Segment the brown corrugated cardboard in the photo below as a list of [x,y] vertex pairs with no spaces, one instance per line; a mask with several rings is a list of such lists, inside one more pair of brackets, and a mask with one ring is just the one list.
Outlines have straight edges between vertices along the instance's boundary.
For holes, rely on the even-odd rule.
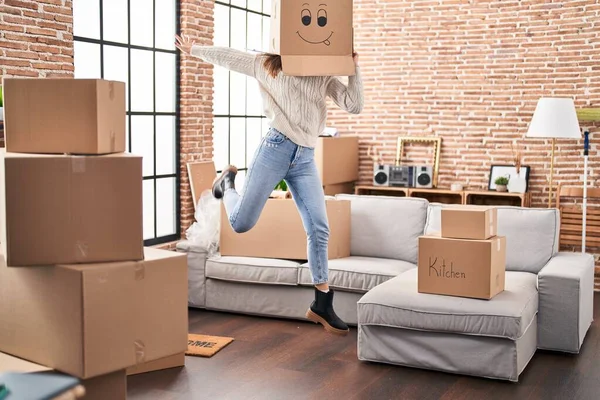
[[[85,387],[85,392],[84,400],[104,400],[108,399],[115,400],[125,400],[127,396],[127,386],[125,370],[120,370],[115,372],[93,378],[81,380],[81,385]],[[0,353],[0,373],[5,372],[30,373],[59,373],[58,371],[54,371],[50,368],[2,353]]]
[[350,182],[346,183],[342,183],[327,185],[323,187],[325,196],[334,196],[340,194],[354,194],[355,192],[354,188],[355,184],[354,182]]
[[207,190],[211,190],[214,180],[216,177],[216,171],[213,161],[209,162],[200,162],[188,163],[187,166],[188,175],[190,183],[192,198],[194,201],[194,209],[196,209],[197,204],[203,192]]
[[418,292],[423,293],[437,294],[484,299],[490,299],[504,290],[505,280],[506,246],[505,237],[499,236],[486,240],[470,240],[442,238],[438,235],[428,235],[419,237],[418,277]]
[[[248,232],[240,234],[233,232],[224,209],[221,212],[221,225],[220,248],[221,255],[306,260],[307,256],[307,237],[299,213],[293,200],[285,199],[271,199],[267,202],[255,227]],[[327,200],[326,204],[330,230],[328,253],[329,260],[350,256],[350,202],[339,200]]]
[[126,148],[126,124],[125,83],[95,79],[37,79],[5,78],[3,82],[5,109],[5,135],[7,152],[39,153],[102,154],[124,152]]
[[359,170],[359,144],[357,136],[344,136],[342,137],[319,137],[315,149],[315,159],[322,183],[324,186],[342,183],[357,181]]
[[183,352],[187,349],[187,259],[185,254],[149,248],[144,248],[145,261],[134,262],[66,265],[51,267],[7,268],[2,257],[0,269],[0,350],[80,378],[90,378]]
[[285,74],[295,76],[351,76],[355,74],[355,65],[352,58],[353,48],[353,0],[338,0],[334,2],[312,1],[291,1],[273,0],[271,11],[271,25],[270,48],[271,53],[280,54],[282,58],[282,69]]
[[162,358],[157,360],[151,361],[131,367],[127,369],[127,375],[133,375],[156,371],[173,368],[181,367],[185,365],[185,351],[184,353],[180,353],[170,356]]
[[53,265],[54,264],[138,260],[143,258],[142,169],[142,158],[123,153],[99,156],[34,155],[30,154],[6,153],[5,163],[6,227],[6,253],[9,266]]
[[482,240],[490,238],[497,234],[497,209],[494,207],[480,206],[458,206],[454,207],[442,208],[441,213],[441,236],[446,238],[469,239]]

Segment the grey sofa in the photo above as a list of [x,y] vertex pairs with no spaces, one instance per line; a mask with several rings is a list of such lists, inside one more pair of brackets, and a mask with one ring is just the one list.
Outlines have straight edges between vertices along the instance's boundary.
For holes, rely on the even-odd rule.
[[[506,290],[489,301],[417,293],[416,261],[419,235],[439,230],[442,204],[430,204],[424,199],[372,196],[338,195],[337,198],[351,200],[351,257],[330,261],[330,284],[336,291],[334,304],[340,317],[352,325],[358,326],[358,355],[361,360],[379,362],[515,381],[538,348],[577,354],[592,321],[594,261],[592,255],[558,252],[559,212],[554,209],[535,209],[512,207],[498,207],[498,234],[507,237]],[[183,240],[176,248],[188,253],[190,306],[256,315],[302,319],[313,296],[309,271],[306,264],[285,260],[238,257],[215,257],[207,260],[204,251]]]

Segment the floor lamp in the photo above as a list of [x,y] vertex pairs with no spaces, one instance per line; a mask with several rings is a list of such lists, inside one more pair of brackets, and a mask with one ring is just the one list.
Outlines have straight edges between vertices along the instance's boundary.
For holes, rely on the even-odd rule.
[[548,208],[552,207],[552,198],[554,166],[556,139],[581,139],[581,132],[573,99],[569,98],[541,98],[539,100],[528,130],[526,137],[531,138],[552,138],[550,170],[550,174],[548,182]]

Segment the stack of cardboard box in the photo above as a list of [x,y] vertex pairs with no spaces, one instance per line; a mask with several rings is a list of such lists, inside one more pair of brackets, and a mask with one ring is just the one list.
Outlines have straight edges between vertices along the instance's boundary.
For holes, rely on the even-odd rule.
[[341,137],[319,137],[315,150],[315,159],[323,186],[325,195],[332,196],[339,194],[353,194],[355,182],[358,180],[359,170],[359,144],[357,136],[345,136]]
[[497,236],[497,209],[492,207],[466,206],[441,208],[441,233],[426,235],[419,238],[418,276],[418,292],[425,293],[484,299],[491,299],[505,289],[506,237]]
[[[183,364],[183,354],[187,347],[187,264],[185,255],[143,247],[142,158],[125,153],[125,87],[124,83],[98,80],[50,79],[5,79],[3,86],[5,103],[6,153],[0,163],[0,198],[2,255],[0,263],[0,351],[82,379],[88,390],[87,398],[126,398],[126,372],[134,373]],[[15,364],[0,365],[0,370],[10,369]]]

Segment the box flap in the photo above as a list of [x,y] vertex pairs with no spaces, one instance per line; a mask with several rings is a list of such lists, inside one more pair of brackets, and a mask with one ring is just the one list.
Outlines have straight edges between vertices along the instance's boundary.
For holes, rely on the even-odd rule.
[[335,56],[330,55],[326,56],[287,55],[282,56],[282,69],[285,74],[292,76],[352,76],[356,74],[355,64],[350,53],[349,55]]
[[39,364],[34,363],[0,352],[0,373],[6,372],[10,372],[29,373],[38,372],[51,371],[52,369]]
[[211,162],[196,162],[187,164],[187,168],[193,202],[194,211],[203,191],[212,189],[212,185],[217,175],[214,162],[210,161]]

